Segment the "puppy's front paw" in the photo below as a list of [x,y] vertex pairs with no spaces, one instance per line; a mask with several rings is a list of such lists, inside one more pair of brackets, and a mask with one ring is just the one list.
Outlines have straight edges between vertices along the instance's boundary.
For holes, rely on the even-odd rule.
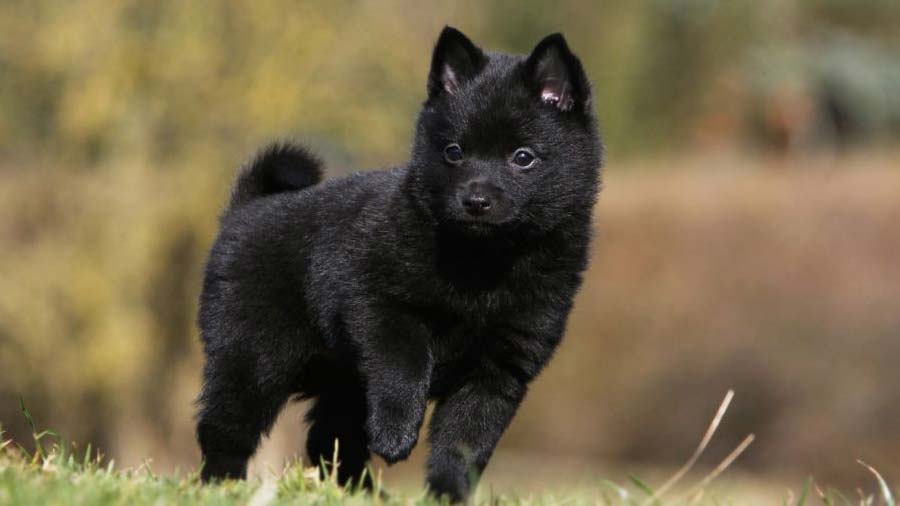
[[443,473],[430,475],[427,480],[428,494],[437,499],[445,497],[449,500],[450,504],[461,504],[467,499],[469,492],[469,485],[467,477],[463,474]]
[[408,458],[419,437],[419,428],[423,416],[417,415],[413,407],[393,400],[383,399],[379,402],[371,404],[376,407],[370,415],[366,428],[369,438],[369,449],[390,464]]
[[472,462],[466,460],[464,454],[470,453],[465,446],[461,445],[450,451],[445,447],[437,446],[437,448],[433,447],[427,466],[428,470],[426,482],[429,494],[433,497],[439,499],[443,497],[448,498],[451,504],[463,503],[468,497],[471,489],[476,483],[479,472]]
[[418,433],[417,427],[413,424],[407,423],[397,423],[392,420],[386,420],[381,423],[370,422],[368,427],[369,437],[369,446],[370,450],[385,460],[389,465],[396,462],[407,458],[417,443]]

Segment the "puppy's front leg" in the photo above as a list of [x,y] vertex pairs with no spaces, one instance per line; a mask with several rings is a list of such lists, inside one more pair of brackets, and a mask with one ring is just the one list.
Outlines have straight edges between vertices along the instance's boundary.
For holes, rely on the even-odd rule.
[[353,330],[359,353],[359,369],[365,383],[367,404],[366,429],[370,449],[389,463],[405,459],[415,446],[424,417],[433,364],[432,356],[428,343],[427,329],[412,317],[400,314],[369,313],[370,318],[363,318]]
[[427,482],[430,493],[439,497],[445,495],[454,503],[464,501],[474,488],[476,480],[484,469],[503,433],[513,417],[526,393],[528,384],[540,371],[551,355],[561,337],[566,314],[546,311],[538,313],[542,318],[527,320],[524,316],[522,328],[510,328],[488,341],[480,361],[471,365],[473,373],[466,378],[458,389],[438,401],[431,420],[429,438],[431,445],[431,454],[428,461]]
[[438,403],[431,420],[429,438],[432,450],[428,461],[427,484],[430,492],[437,497],[446,495],[454,504],[465,500],[473,488],[478,477],[485,467],[499,440],[516,411],[525,393],[525,385],[509,378],[481,378],[466,385]]

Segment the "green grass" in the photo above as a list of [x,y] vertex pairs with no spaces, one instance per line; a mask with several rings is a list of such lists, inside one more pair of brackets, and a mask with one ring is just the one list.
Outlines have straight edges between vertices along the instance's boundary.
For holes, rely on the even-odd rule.
[[[154,474],[148,465],[129,470],[119,470],[87,450],[78,455],[56,444],[46,450],[38,443],[38,450],[28,453],[7,440],[0,451],[0,505],[32,506],[39,505],[126,505],[131,506],[154,505],[315,505],[406,506],[419,505],[438,506],[442,503],[422,493],[384,497],[341,488],[331,479],[320,479],[317,470],[296,465],[288,467],[282,475],[268,480],[233,481],[206,486],[200,483],[196,472],[183,475],[163,476]],[[622,486],[608,482],[599,482],[596,491],[590,493],[578,492],[571,495],[493,496],[482,489],[473,502],[489,506],[578,506],[703,505],[746,504],[700,492],[680,497],[676,492],[668,499],[655,499],[649,485],[634,477],[631,484]],[[882,489],[879,495],[860,497],[855,494],[845,496],[835,491],[820,491],[810,479],[800,493],[783,501],[783,505],[800,506],[814,505],[835,506],[878,505],[895,506],[886,484],[879,479]],[[47,439],[46,432],[38,440]]]
[[[116,469],[113,461],[106,461],[89,447],[82,451],[61,444],[59,436],[53,431],[39,431],[23,402],[22,411],[32,430],[34,450],[29,451],[10,440],[4,440],[0,426],[0,506],[71,505],[126,506],[161,505],[235,505],[268,506],[280,505],[439,506],[447,504],[427,495],[424,491],[407,495],[382,493],[381,479],[377,479],[374,494],[337,486],[334,474],[322,479],[318,469],[295,464],[265,480],[230,481],[211,485],[201,485],[197,472],[180,475],[155,475],[149,465],[127,470]],[[498,495],[480,490],[471,501],[476,505],[497,506],[653,506],[743,504],[707,493],[707,487],[752,440],[752,435],[717,467],[696,485],[679,492],[673,488],[699,457],[724,414],[733,393],[729,392],[695,454],[682,469],[656,490],[638,476],[630,476],[631,482],[624,486],[603,480],[590,492],[574,492],[561,496],[550,494],[521,496]],[[881,475],[867,464],[859,462],[872,473],[878,486],[878,494],[865,495],[861,492],[846,496],[835,490],[822,490],[810,478],[797,496],[791,494],[781,503],[787,506],[821,505],[826,506],[896,506],[890,489]]]

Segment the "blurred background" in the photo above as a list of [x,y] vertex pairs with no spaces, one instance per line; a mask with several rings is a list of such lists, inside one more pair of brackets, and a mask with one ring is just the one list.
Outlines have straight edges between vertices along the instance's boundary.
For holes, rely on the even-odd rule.
[[[857,457],[900,480],[900,29],[900,3],[895,0],[576,0],[425,3],[411,0],[301,2],[4,0],[0,5],[0,422],[6,435],[27,446],[31,432],[19,410],[21,396],[38,422],[83,445],[89,442],[125,467],[150,460],[158,472],[193,469],[200,457],[193,439],[193,400],[198,390],[201,360],[194,319],[204,259],[235,169],[261,144],[275,138],[301,138],[327,159],[329,176],[405,161],[435,38],[444,24],[456,25],[483,47],[526,54],[545,34],[562,30],[591,75],[608,150],[604,191],[598,204],[593,262],[559,353],[534,386],[487,473],[496,486],[558,487],[581,480],[623,479],[628,472],[660,473],[687,460],[728,387],[738,393],[704,465],[717,462],[750,431],[759,437],[732,471],[775,487],[813,475],[822,482],[851,487],[867,480]],[[264,446],[254,469],[277,468],[303,448],[302,405],[288,408]],[[420,484],[424,443],[412,461],[388,472]]]

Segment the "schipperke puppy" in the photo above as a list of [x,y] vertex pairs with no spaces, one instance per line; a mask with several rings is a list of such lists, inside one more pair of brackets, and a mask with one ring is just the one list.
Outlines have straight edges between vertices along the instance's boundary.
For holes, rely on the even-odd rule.
[[432,494],[460,502],[469,494],[529,387],[560,342],[587,263],[603,148],[593,112],[590,84],[580,63],[559,33],[544,38],[527,57],[482,51],[458,30],[446,26],[434,48],[425,101],[418,118],[410,162],[406,165],[322,182],[322,164],[303,147],[280,143],[265,149],[239,173],[206,267],[199,316],[206,360],[197,429],[204,460],[202,479],[244,477],[248,460],[289,397],[312,398],[307,448],[311,464],[331,462],[338,440],[338,477],[342,483],[371,484],[361,478],[371,451],[392,463],[406,458],[416,444],[429,399],[437,402],[430,426],[427,484]]

